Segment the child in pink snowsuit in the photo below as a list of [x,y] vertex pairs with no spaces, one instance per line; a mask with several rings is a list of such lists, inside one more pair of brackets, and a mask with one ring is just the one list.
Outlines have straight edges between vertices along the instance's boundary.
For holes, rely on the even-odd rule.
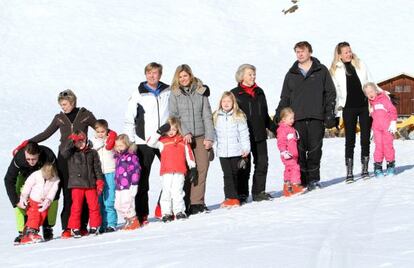
[[303,192],[303,188],[300,184],[301,182],[301,178],[300,167],[298,163],[298,157],[297,140],[299,139],[298,135],[296,131],[292,126],[294,122],[294,111],[290,108],[284,108],[281,112],[280,116],[281,118],[277,131],[277,145],[281,153],[281,160],[285,166],[284,177],[284,182],[283,195],[286,196],[290,196],[290,195]]
[[371,116],[373,120],[372,127],[374,135],[375,150],[374,153],[374,170],[375,176],[380,176],[384,175],[382,169],[382,164],[384,157],[387,162],[387,170],[385,175],[394,175],[395,171],[395,151],[393,146],[394,134],[396,130],[397,111],[390,99],[385,93],[380,91],[374,83],[368,83],[363,88],[364,92],[369,100],[370,106]]

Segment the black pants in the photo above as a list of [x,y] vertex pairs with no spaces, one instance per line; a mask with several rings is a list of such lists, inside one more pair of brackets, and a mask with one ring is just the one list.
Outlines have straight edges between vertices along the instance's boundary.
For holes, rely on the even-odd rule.
[[137,154],[138,155],[141,167],[141,174],[138,187],[138,191],[135,197],[135,207],[137,216],[140,221],[143,217],[149,215],[149,200],[148,196],[149,186],[149,178],[152,164],[155,156],[157,156],[160,160],[160,153],[158,149],[152,148],[146,145],[142,144],[138,145]]
[[353,158],[356,138],[356,129],[357,123],[359,120],[360,130],[361,158],[365,156],[369,156],[370,152],[370,136],[372,120],[369,114],[368,107],[362,107],[358,108],[343,108],[343,117],[345,129],[345,158]]
[[238,187],[238,163],[241,158],[242,157],[225,157],[227,158],[220,157],[220,163],[223,171],[224,177],[223,175],[224,183],[224,190],[225,198],[228,199],[238,199],[238,195],[237,191]]
[[[68,162],[59,152],[57,161],[58,171],[59,176],[60,180],[59,191],[61,190],[63,193],[63,208],[61,214],[61,220],[62,230],[66,230],[71,211],[72,200],[71,193],[71,189],[68,188],[68,176],[69,178],[68,169]],[[81,228],[86,229],[88,224],[89,216],[89,212],[87,204],[85,199],[83,205],[81,217]]]
[[256,195],[260,193],[265,191],[267,174],[268,168],[268,160],[267,141],[265,140],[256,142],[251,140],[251,154],[249,154],[246,169],[239,170],[238,177],[239,184],[238,185],[238,192],[239,196],[243,195],[247,197],[249,194],[249,181],[251,169],[251,155],[253,155],[254,171],[253,176],[252,195]]
[[301,179],[302,185],[306,186],[312,181],[320,181],[320,164],[322,153],[322,149],[324,133],[325,128],[322,120],[312,119],[306,119],[304,120],[300,120],[295,122],[294,127],[299,134],[298,150],[299,154],[299,163],[301,171]]

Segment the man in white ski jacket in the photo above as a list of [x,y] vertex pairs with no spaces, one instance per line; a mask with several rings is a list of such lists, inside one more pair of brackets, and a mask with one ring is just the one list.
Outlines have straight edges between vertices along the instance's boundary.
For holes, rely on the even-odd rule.
[[170,93],[169,85],[160,82],[162,71],[162,65],[154,62],[151,62],[145,68],[146,81],[140,83],[138,89],[134,90],[129,100],[125,117],[124,132],[128,135],[130,140],[138,145],[137,154],[139,158],[142,170],[137,194],[135,198],[135,206],[137,215],[141,225],[148,223],[149,206],[148,203],[149,179],[150,171],[155,155],[160,159],[160,154],[159,150],[150,147],[146,145],[146,140],[162,125],[167,121],[169,115],[168,104]]

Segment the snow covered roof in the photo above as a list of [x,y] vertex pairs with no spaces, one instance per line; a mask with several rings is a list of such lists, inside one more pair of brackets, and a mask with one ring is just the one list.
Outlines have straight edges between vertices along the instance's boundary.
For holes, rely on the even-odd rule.
[[398,74],[391,77],[389,77],[386,79],[381,80],[377,83],[380,84],[390,81],[388,80],[390,80],[394,79],[398,77],[403,76],[410,77],[408,78],[414,79],[414,75],[413,75],[406,73],[403,72],[403,73]]

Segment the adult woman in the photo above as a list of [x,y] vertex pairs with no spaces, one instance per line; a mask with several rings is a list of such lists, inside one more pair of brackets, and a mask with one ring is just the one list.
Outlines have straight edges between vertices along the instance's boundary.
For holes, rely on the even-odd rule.
[[[61,237],[70,237],[71,235],[70,230],[66,228],[70,214],[72,201],[70,188],[68,190],[68,171],[67,160],[61,155],[61,151],[69,141],[68,136],[75,131],[83,131],[86,135],[88,131],[88,127],[94,127],[96,120],[95,116],[88,110],[82,107],[80,108],[76,106],[77,102],[77,98],[73,91],[68,89],[59,93],[57,101],[63,111],[55,115],[51,123],[44,131],[30,139],[30,141],[39,143],[49,138],[59,129],[61,133],[57,165],[63,191],[64,200],[63,201],[63,208],[61,214],[61,220],[63,232]],[[83,209],[87,212],[82,214],[82,229],[85,231],[88,221],[87,209]],[[111,136],[110,140],[115,140],[114,132],[111,132],[110,136]],[[111,142],[107,142],[108,145]]]
[[354,182],[353,169],[353,161],[357,123],[359,120],[360,131],[361,159],[362,167],[361,178],[369,178],[368,168],[369,158],[371,119],[369,115],[368,103],[367,99],[362,90],[363,85],[369,81],[373,81],[369,77],[369,73],[365,65],[352,51],[349,42],[341,42],[335,47],[334,56],[330,70],[336,89],[337,98],[336,99],[336,111],[338,117],[342,116],[345,128],[345,162],[347,170],[346,182],[350,183]]
[[[243,64],[238,69],[235,76],[238,86],[230,91],[235,95],[239,108],[246,114],[250,137],[251,150],[254,160],[254,169],[252,191],[253,201],[271,200],[271,196],[265,192],[266,181],[268,166],[267,137],[267,133],[266,129],[272,129],[274,132],[274,126],[272,121],[269,116],[266,98],[263,90],[255,84],[256,74],[256,69],[253,65],[247,64]],[[249,154],[246,169],[240,171],[239,178],[238,191],[240,203],[245,203],[249,194],[249,190],[248,181],[250,176],[251,164],[251,154]]]
[[196,164],[198,172],[198,179],[191,182],[190,205],[189,213],[194,214],[201,213],[207,209],[204,201],[206,185],[206,180],[209,163],[209,150],[211,149],[214,139],[214,131],[211,108],[208,97],[209,95],[209,90],[207,86],[203,85],[202,81],[194,76],[190,66],[184,64],[177,67],[173,79],[171,87],[171,94],[169,100],[169,108],[170,116],[178,117],[181,121],[182,132],[185,141],[192,144],[195,156]]

